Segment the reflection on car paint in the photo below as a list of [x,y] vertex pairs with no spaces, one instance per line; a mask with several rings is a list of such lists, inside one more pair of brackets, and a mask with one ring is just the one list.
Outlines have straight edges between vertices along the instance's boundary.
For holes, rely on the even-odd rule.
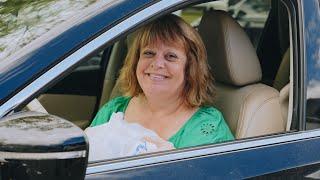
[[3,59],[28,44],[35,39],[48,31],[53,28],[57,25],[71,18],[72,16],[80,14],[83,9],[87,7],[91,4],[96,2],[97,0],[74,1],[70,0],[42,0],[38,1],[32,0],[22,1],[14,3],[10,3],[9,1],[2,2],[0,5],[1,12],[0,10],[0,24],[9,24],[6,26],[0,26],[0,59]]
[[[62,119],[56,116],[41,113],[31,112],[25,112],[23,113],[19,113],[3,118],[0,124],[0,147],[5,148],[10,148],[11,145],[13,145],[12,143],[21,145],[22,148],[25,145],[35,145],[48,144],[48,138],[50,138],[50,143],[53,147],[55,144],[66,143],[71,140],[76,142],[78,137],[82,137],[82,133],[81,129],[73,125],[69,122]],[[28,131],[28,137],[25,136],[25,131]],[[48,137],[42,137],[44,133]],[[13,130],[15,135],[13,137],[12,135]],[[68,137],[68,139],[65,138]]]
[[305,19],[306,41],[306,57],[308,60],[307,68],[308,72],[307,93],[307,99],[311,99],[320,98],[320,30],[319,32],[320,27],[320,23],[319,4],[318,5],[316,1],[306,1],[304,6],[305,10]]
[[320,30],[319,32],[320,26],[320,13],[319,2],[315,1],[305,1],[304,7],[305,9],[305,25],[304,23],[305,29],[306,48],[307,68],[307,81],[306,85],[307,87],[307,91],[306,96],[307,96],[306,119],[307,122],[306,127],[308,129],[312,129],[319,128],[320,118]]

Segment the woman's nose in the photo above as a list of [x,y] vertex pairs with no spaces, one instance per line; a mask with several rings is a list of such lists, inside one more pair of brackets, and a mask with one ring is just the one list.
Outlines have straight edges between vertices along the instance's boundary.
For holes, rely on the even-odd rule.
[[165,59],[164,58],[160,56],[156,56],[153,62],[152,61],[152,66],[156,68],[164,68]]

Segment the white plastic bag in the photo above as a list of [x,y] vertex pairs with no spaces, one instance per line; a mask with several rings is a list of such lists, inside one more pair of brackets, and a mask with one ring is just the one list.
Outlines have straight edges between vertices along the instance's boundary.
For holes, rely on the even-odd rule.
[[173,149],[172,143],[166,141],[161,138],[154,132],[136,123],[129,123],[124,120],[124,115],[121,111],[117,113],[113,113],[108,123],[93,127],[88,127],[85,131],[89,141],[89,161],[95,161],[99,160],[116,158],[120,157],[136,155],[146,153],[166,150]]

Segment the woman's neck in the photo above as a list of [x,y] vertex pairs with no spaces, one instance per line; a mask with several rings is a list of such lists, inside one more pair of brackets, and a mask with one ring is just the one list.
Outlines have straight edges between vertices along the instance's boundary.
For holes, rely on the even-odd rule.
[[150,111],[151,114],[157,116],[164,116],[171,115],[177,112],[178,111],[187,110],[187,106],[185,105],[184,100],[180,97],[173,97],[175,98],[166,97],[168,98],[156,96],[149,97],[151,96],[140,95],[139,98],[140,104],[141,104],[143,108],[145,108]]

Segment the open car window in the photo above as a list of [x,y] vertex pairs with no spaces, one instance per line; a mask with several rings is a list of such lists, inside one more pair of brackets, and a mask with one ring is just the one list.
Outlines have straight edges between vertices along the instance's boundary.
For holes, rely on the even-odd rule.
[[[189,23],[201,34],[205,43],[208,54],[208,60],[214,75],[217,89],[217,95],[214,106],[221,111],[232,133],[236,140],[241,139],[283,133],[290,131],[291,123],[292,112],[293,104],[289,100],[293,95],[293,83],[290,79],[290,72],[294,71],[291,67],[293,59],[293,50],[289,48],[290,43],[282,45],[283,40],[289,37],[289,28],[278,26],[280,17],[276,16],[270,20],[270,13],[279,14],[271,10],[271,1],[249,1],[224,1],[210,2],[191,6],[172,12],[186,20]],[[97,112],[104,104],[121,95],[118,85],[118,79],[120,71],[135,34],[124,34],[115,42],[98,53],[87,59],[71,73],[38,97],[39,101],[48,112],[48,113],[57,115],[73,122],[83,129],[88,128]],[[243,42],[237,39],[229,42],[233,43],[230,47],[246,46],[250,44],[250,52],[256,61],[255,64],[262,67],[259,74],[253,68],[247,71],[246,75],[250,76],[255,73],[258,78],[249,82],[235,82],[224,79],[228,74],[222,75],[216,73],[220,70],[215,68],[216,52],[224,52],[226,48],[210,35],[210,28],[215,26],[215,24],[202,26],[201,23],[203,16],[220,10],[239,24],[241,28],[245,33],[249,41]],[[273,57],[277,57],[267,62],[262,61],[260,57],[270,56],[269,51],[261,51],[262,47],[267,47],[273,44],[277,44],[280,48],[274,52]],[[242,62],[236,61],[239,59],[245,59],[246,53],[239,51],[234,52],[226,52],[225,55],[232,55],[234,59],[230,61],[235,63],[235,67],[241,68]],[[279,37],[267,40],[271,33],[279,33]],[[290,27],[288,17],[282,19],[285,23],[282,24]],[[257,91],[255,96],[251,96],[245,92]],[[260,119],[261,121],[252,122],[245,119]],[[264,97],[266,94],[270,96],[265,99],[260,99],[255,97]],[[269,116],[264,116],[265,111],[269,111]],[[261,104],[257,107],[253,107],[255,103]],[[281,6],[280,2],[273,6]],[[243,108],[248,108],[248,111],[243,111]],[[243,106],[252,103],[252,106]],[[211,43],[217,41],[218,44]],[[286,8],[283,12],[287,13]],[[238,119],[244,119],[242,122]],[[232,35],[230,37],[237,38]],[[283,49],[287,49],[283,53]]]

